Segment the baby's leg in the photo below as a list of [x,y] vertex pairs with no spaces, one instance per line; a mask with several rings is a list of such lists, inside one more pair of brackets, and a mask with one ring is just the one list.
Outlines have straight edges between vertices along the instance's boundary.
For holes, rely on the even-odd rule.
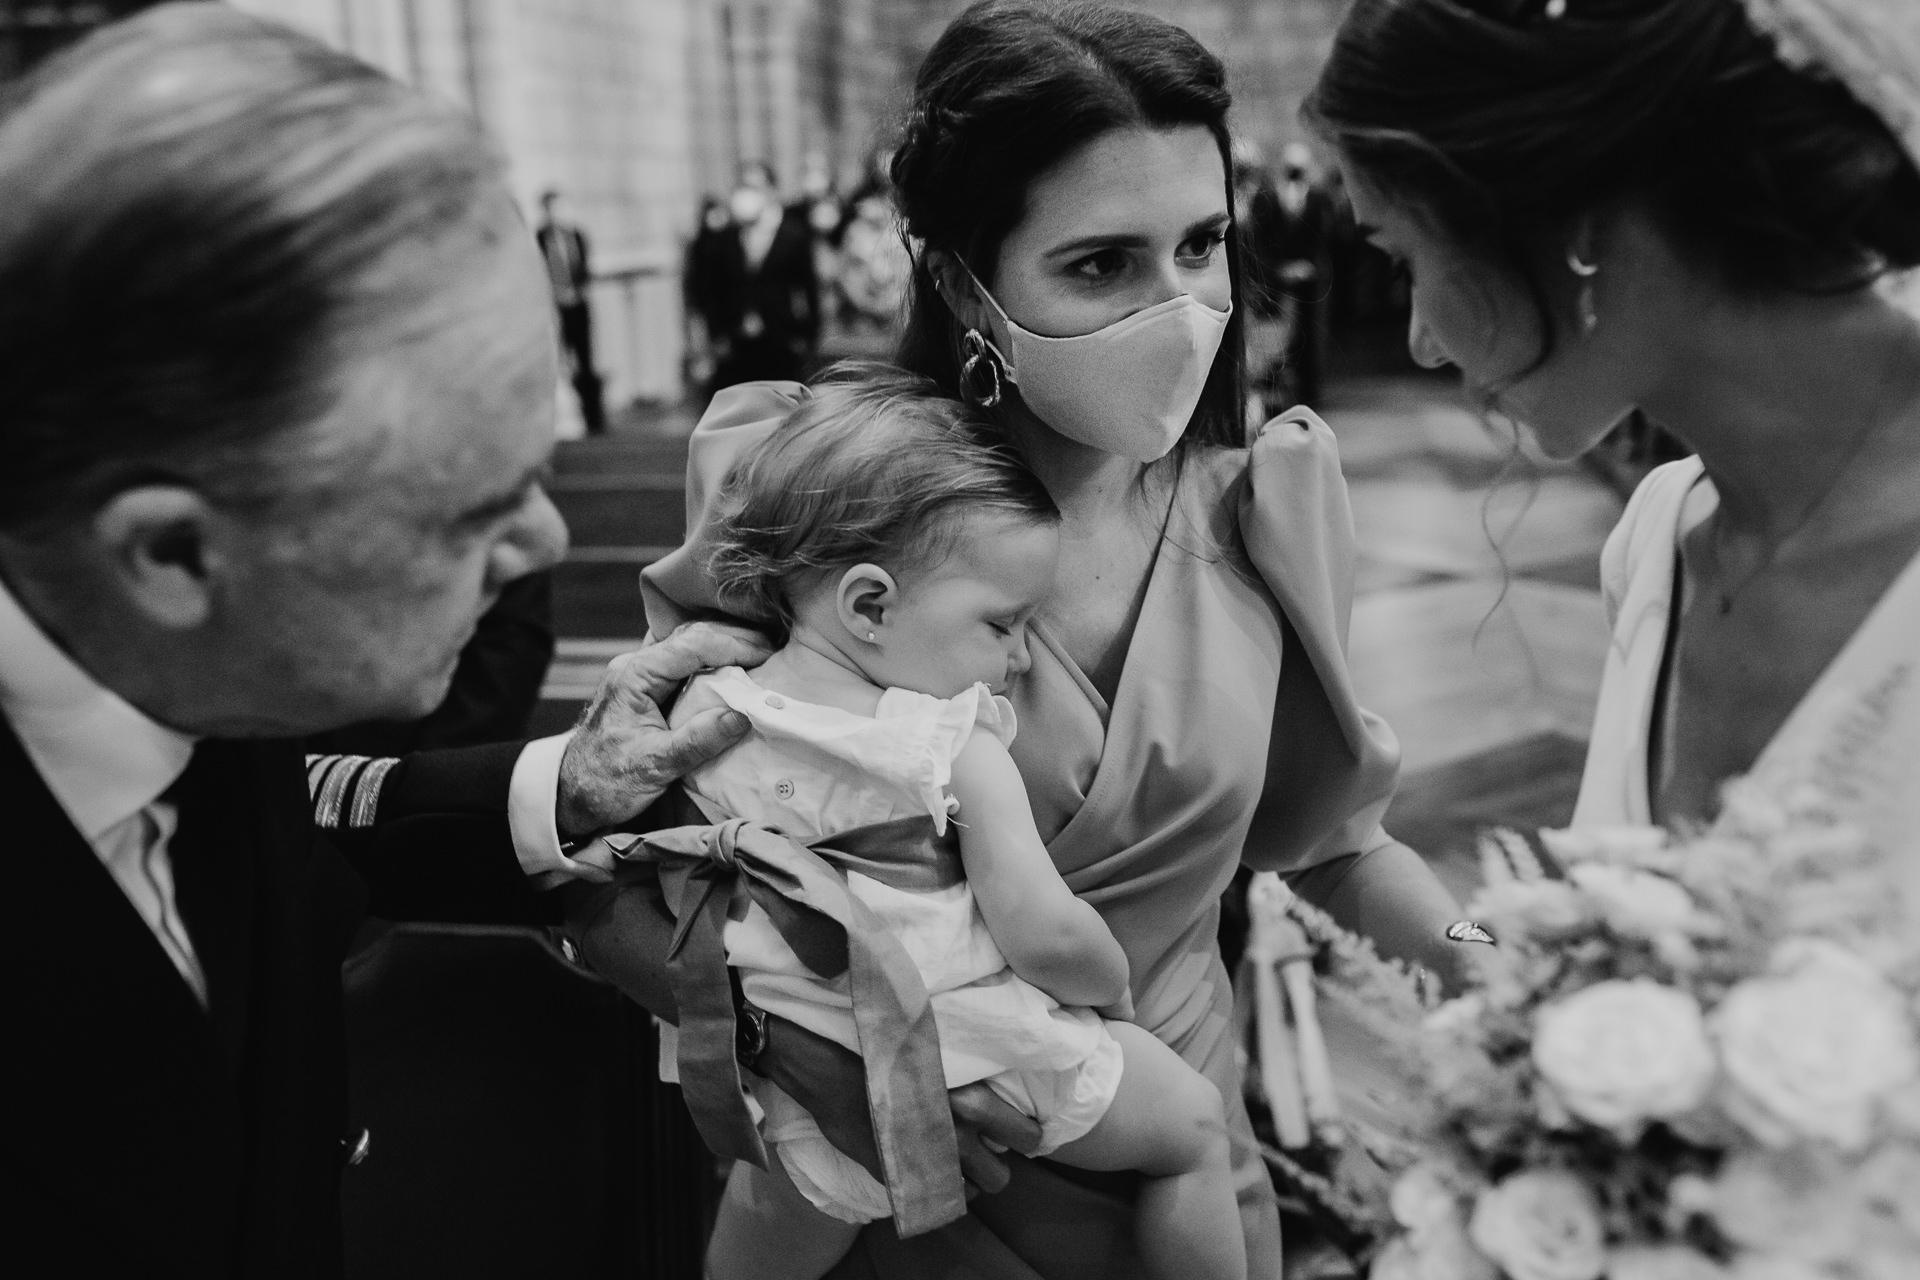
[[860,1228],[826,1215],[813,1206],[788,1178],[777,1154],[772,1155],[770,1172],[742,1161],[735,1163],[718,1211],[706,1258],[706,1280],[819,1280],[851,1247]]
[[1052,1157],[1076,1167],[1106,1171],[1133,1169],[1146,1175],[1138,1206],[1136,1236],[1142,1257],[1158,1280],[1246,1280],[1245,1240],[1231,1172],[1230,1148],[1219,1091],[1154,1035],[1132,1024],[1109,1022],[1108,1028],[1123,1049],[1124,1071],[1111,1107],[1089,1133],[1057,1150]]

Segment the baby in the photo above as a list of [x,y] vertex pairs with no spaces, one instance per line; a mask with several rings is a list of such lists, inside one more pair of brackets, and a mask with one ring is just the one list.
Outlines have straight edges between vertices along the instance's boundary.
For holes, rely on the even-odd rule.
[[[949,822],[958,833],[958,869],[935,841],[902,842],[895,870],[846,871],[849,888],[903,946],[931,995],[948,1089],[980,1081],[1042,1125],[1042,1153],[1079,1168],[1143,1173],[1136,1228],[1139,1251],[1157,1277],[1237,1280],[1247,1272],[1220,1096],[1214,1087],[1148,1031],[1092,1012],[1128,999],[1128,961],[1098,912],[1072,895],[1049,858],[1008,748],[1017,726],[1003,689],[1029,667],[1027,623],[1054,587],[1059,551],[1058,513],[1044,488],[992,426],[911,376],[869,367],[831,376],[768,439],[738,462],[723,485],[713,573],[730,608],[786,633],[786,644],[758,670],[720,669],[692,680],[673,711],[676,723],[723,704],[753,721],[751,736],[685,780],[708,813],[758,820],[810,845],[878,824],[918,818],[950,847]],[[861,1223],[889,1216],[885,1186],[826,1142],[810,1115],[773,1085],[752,1078],[775,1168],[734,1167],[708,1254],[711,1280],[814,1280],[846,1253]],[[858,1052],[846,981],[816,978],[757,905],[723,933],[729,959],[753,1003]]]

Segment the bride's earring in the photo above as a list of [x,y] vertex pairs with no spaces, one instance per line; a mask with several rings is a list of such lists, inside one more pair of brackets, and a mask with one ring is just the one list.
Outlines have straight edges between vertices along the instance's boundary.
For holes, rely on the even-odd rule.
[[869,643],[877,643],[876,632],[869,630],[867,633],[866,638]]
[[[998,359],[982,333],[976,328],[968,328],[962,339],[962,364],[960,381],[963,397],[982,407],[990,408],[998,404],[1002,395],[1001,371]],[[979,381],[983,372],[989,384],[985,391],[980,388]]]
[[1582,281],[1576,301],[1576,307],[1583,335],[1591,335],[1597,328],[1599,322],[1593,282],[1599,271],[1598,264],[1584,261],[1571,247],[1566,254],[1566,264],[1571,272]]

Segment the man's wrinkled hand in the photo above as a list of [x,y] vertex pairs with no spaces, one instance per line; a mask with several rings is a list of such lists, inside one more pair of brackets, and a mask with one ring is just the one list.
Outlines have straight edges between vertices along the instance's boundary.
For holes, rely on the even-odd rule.
[[764,636],[747,628],[698,621],[681,626],[665,638],[613,660],[561,758],[556,818],[563,838],[576,838],[627,822],[657,800],[671,783],[741,739],[751,725],[744,716],[723,707],[696,715],[676,729],[669,728],[663,707],[686,679],[702,670],[729,665],[752,667],[764,661],[772,652]]

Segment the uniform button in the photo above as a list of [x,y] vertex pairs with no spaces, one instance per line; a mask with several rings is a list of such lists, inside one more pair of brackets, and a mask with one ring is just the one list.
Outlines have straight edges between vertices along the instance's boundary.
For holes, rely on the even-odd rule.
[[779,800],[786,801],[791,799],[795,793],[795,787],[790,779],[781,779],[774,784],[774,793]]
[[351,1140],[342,1139],[342,1146],[345,1153],[344,1162],[347,1167],[357,1166],[366,1159],[370,1151],[370,1130],[362,1128],[357,1138]]
[[786,702],[784,698],[777,694],[768,694],[765,699],[765,705],[770,708],[776,710],[780,710],[785,708]]

